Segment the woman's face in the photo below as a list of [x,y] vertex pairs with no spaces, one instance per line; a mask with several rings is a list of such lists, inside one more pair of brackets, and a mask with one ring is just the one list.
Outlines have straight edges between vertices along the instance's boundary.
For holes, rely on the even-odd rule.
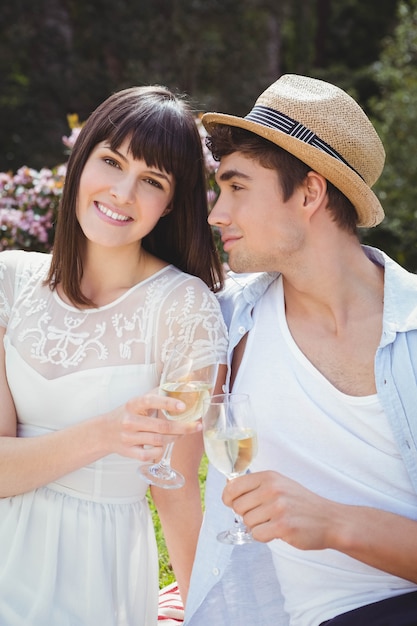
[[77,218],[87,240],[106,247],[117,247],[135,244],[151,232],[160,218],[170,210],[170,204],[174,196],[175,183],[173,175],[153,166],[149,167],[144,160],[135,160],[128,149],[129,139],[128,137],[117,150],[112,150],[107,141],[100,142],[92,151],[85,165],[80,180],[76,212]]

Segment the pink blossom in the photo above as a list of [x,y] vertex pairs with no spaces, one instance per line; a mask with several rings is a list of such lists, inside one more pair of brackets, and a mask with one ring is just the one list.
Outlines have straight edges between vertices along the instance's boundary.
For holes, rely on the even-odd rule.
[[81,127],[76,127],[72,129],[70,136],[64,136],[62,137],[62,141],[65,146],[70,149],[72,149],[74,145],[76,140],[78,137],[81,130]]

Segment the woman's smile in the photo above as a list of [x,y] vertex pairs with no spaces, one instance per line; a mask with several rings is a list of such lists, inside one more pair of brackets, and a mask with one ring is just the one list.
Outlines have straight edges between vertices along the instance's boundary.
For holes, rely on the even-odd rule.
[[120,223],[124,223],[128,222],[133,221],[131,217],[120,213],[113,210],[101,203],[94,200],[94,204],[97,208],[101,215],[102,215],[106,218],[108,218],[111,222],[115,221]]
[[127,139],[114,151],[106,141],[99,143],[92,151],[86,163],[80,181],[77,208],[77,218],[86,237],[89,241],[109,247],[118,247],[141,241],[155,226],[158,221],[167,211],[174,194],[175,182],[173,175],[148,164],[143,160],[134,158],[129,149],[129,139]]

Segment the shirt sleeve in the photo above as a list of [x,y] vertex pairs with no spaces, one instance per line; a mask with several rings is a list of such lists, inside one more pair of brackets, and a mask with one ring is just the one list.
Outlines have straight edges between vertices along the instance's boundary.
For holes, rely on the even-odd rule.
[[176,344],[181,344],[195,358],[208,364],[207,355],[211,355],[217,362],[222,364],[226,363],[227,341],[227,331],[217,298],[202,281],[195,277],[188,276],[171,290],[165,299],[158,326],[158,330],[161,338],[160,351],[160,357],[162,364]]
[[50,254],[41,253],[32,251],[16,250],[6,250],[0,252],[0,326],[7,328],[10,323],[14,323],[11,319],[12,313],[18,317],[20,314],[18,308],[23,306],[25,289],[32,280],[36,282],[45,279],[51,256]]
[[14,296],[14,292],[16,269],[20,251],[4,251],[0,253],[0,326],[6,328],[8,325]]

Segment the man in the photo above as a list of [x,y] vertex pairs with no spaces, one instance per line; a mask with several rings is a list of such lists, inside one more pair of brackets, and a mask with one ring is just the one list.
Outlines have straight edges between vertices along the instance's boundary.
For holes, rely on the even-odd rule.
[[[195,563],[185,621],[187,626],[225,625],[330,626],[353,624],[407,626],[417,623],[417,279],[380,251],[360,246],[356,228],[376,226],[384,217],[383,209],[371,188],[382,172],[385,155],[380,139],[359,105],[341,89],[319,80],[287,74],[267,88],[246,118],[208,112],[203,118],[214,156],[221,161],[216,175],[221,194],[208,220],[220,229],[232,275],[221,299],[230,334],[228,389],[249,392],[258,427],[259,450],[249,473],[228,483],[210,467],[206,495],[206,514]],[[233,509],[242,516],[257,542],[243,546],[225,546],[216,541],[216,534],[230,525]]]

